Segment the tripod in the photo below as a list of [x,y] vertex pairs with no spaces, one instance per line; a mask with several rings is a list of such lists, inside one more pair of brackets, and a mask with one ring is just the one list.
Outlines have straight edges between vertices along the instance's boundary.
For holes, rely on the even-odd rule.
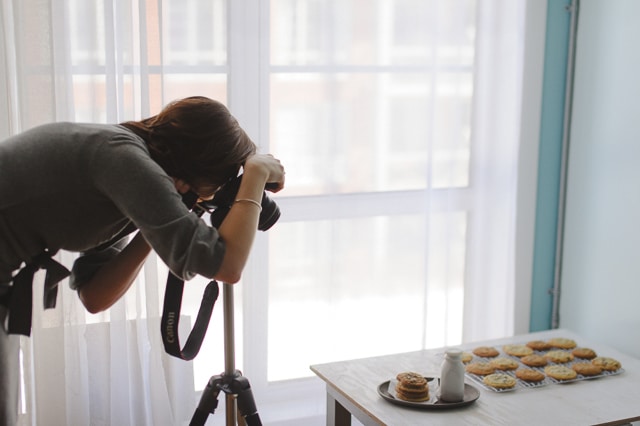
[[233,288],[231,284],[223,283],[224,336],[225,364],[225,371],[221,374],[212,376],[202,394],[189,426],[197,426],[204,425],[209,414],[213,414],[218,405],[218,396],[221,390],[225,395],[226,426],[246,425],[251,426],[262,426],[248,379],[242,375],[240,371],[235,369],[234,320],[234,307]]

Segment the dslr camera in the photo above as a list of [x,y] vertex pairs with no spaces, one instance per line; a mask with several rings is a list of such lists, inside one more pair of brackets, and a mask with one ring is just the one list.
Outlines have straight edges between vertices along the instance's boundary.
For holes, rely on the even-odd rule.
[[[234,202],[242,180],[242,174],[226,182],[217,192],[212,199],[198,202],[194,205],[195,199],[189,203],[189,198],[197,197],[197,195],[189,193],[182,197],[187,207],[191,207],[197,213],[201,214],[205,211],[210,212],[210,222],[213,227],[218,228],[231,208]],[[265,231],[271,228],[278,220],[281,214],[278,205],[270,198],[264,191],[261,201],[262,210],[259,217],[258,230]],[[267,184],[265,189],[276,186],[276,184]],[[196,211],[199,207],[200,212]]]

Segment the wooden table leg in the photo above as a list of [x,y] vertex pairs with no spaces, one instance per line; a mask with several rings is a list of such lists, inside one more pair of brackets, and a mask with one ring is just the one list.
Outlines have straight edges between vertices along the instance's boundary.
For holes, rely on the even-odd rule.
[[328,393],[327,394],[327,426],[351,426],[351,413]]

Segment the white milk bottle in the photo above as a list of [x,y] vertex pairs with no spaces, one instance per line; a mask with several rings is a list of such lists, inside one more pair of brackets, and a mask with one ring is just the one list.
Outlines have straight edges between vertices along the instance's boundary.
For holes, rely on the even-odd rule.
[[465,370],[461,359],[462,351],[457,349],[451,349],[446,351],[445,357],[441,369],[439,399],[444,402],[461,402],[464,398],[464,380]]

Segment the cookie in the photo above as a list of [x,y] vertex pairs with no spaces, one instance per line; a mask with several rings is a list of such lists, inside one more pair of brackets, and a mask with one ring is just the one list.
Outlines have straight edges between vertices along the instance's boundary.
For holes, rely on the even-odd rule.
[[547,342],[540,340],[534,340],[526,343],[526,345],[535,351],[545,351],[551,348],[551,346]]
[[428,382],[423,382],[419,384],[412,382],[408,382],[397,381],[396,388],[400,389],[408,393],[412,393],[423,392],[429,388]]
[[461,361],[465,364],[470,363],[473,358],[473,354],[472,354],[468,352],[463,352],[461,356]]
[[428,383],[426,378],[420,374],[415,372],[403,372],[397,374],[396,378],[398,381],[398,383],[407,388],[411,388],[420,389],[424,388]]
[[565,366],[559,365],[551,365],[546,367],[545,367],[544,371],[547,376],[554,378],[558,380],[567,380],[576,379],[577,375],[576,371],[571,368]]
[[465,371],[472,374],[481,375],[487,375],[491,374],[495,372],[495,367],[487,362],[477,362],[468,364],[465,368]]
[[398,384],[395,389],[397,397],[404,400],[408,401],[419,402],[429,400],[430,398],[429,390],[427,389],[424,390],[406,389],[402,387]]
[[508,354],[513,356],[520,357],[529,355],[533,354],[533,349],[525,345],[519,344],[508,344],[503,346],[504,352]]
[[580,362],[572,365],[572,369],[581,375],[586,376],[594,376],[598,375],[602,373],[602,368],[590,362]]
[[498,370],[514,370],[518,368],[519,364],[518,362],[511,358],[503,357],[498,357],[490,361],[490,364]]
[[576,347],[577,345],[575,341],[571,339],[559,337],[555,338],[548,339],[548,343],[551,347],[563,349],[572,349]]
[[592,359],[596,357],[597,355],[595,351],[589,348],[577,348],[573,349],[572,353],[576,358],[587,359]]
[[428,390],[420,392],[408,392],[400,388],[396,387],[396,396],[401,399],[406,401],[417,402],[421,402],[426,401],[430,399],[430,395]]
[[499,355],[499,351],[493,347],[485,346],[479,346],[481,347],[476,347],[472,352],[476,355],[480,357],[495,357]]
[[489,386],[499,389],[504,389],[513,388],[517,383],[516,379],[507,374],[501,373],[495,373],[488,375],[483,378],[483,383]]
[[418,373],[410,371],[398,373],[396,377],[397,383],[395,387],[396,395],[399,398],[408,401],[412,401],[416,402],[425,401],[430,398],[428,381],[425,377]]
[[529,382],[539,382],[545,379],[545,375],[539,371],[533,369],[527,368],[521,368],[515,371],[516,377],[522,380]]
[[621,368],[621,363],[614,358],[606,357],[597,357],[590,361],[595,365],[600,367],[606,371],[615,371]]
[[532,367],[542,367],[548,364],[548,360],[544,356],[535,354],[531,354],[533,355],[528,355],[521,358],[520,359],[521,362],[526,365]]
[[572,361],[574,358],[573,354],[569,352],[561,350],[553,350],[544,354],[544,357],[548,360],[555,363],[566,363]]

